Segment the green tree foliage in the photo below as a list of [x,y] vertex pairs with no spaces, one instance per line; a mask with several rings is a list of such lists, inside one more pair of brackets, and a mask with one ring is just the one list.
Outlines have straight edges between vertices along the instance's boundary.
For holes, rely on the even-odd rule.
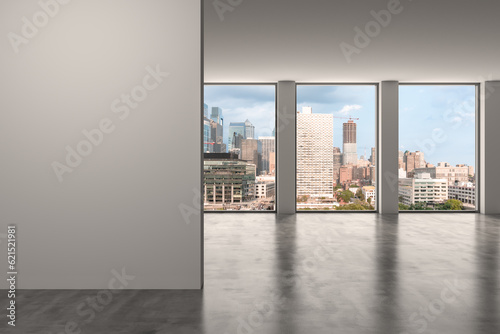
[[362,192],[362,190],[360,187],[356,192],[356,197],[362,201],[364,202],[365,201],[365,197]]
[[445,202],[446,203],[436,205],[436,210],[464,210],[463,205],[461,201],[454,199],[450,199]]
[[352,203],[337,207],[336,210],[342,210],[346,211],[353,210],[351,211],[368,210],[374,210],[374,207],[369,204],[365,202],[362,202],[358,200],[354,203]]
[[405,205],[401,203],[398,203],[399,209],[400,210],[410,210],[409,206]]
[[345,191],[337,192],[337,198],[340,200],[344,201],[345,203],[349,203],[350,201],[354,196],[354,195],[351,191],[347,190],[343,190]]

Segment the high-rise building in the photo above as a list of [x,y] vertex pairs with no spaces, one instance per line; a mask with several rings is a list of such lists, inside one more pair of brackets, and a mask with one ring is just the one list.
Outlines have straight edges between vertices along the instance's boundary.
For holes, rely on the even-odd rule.
[[373,146],[373,148],[371,148],[371,151],[370,162],[372,166],[376,166],[376,150]]
[[269,162],[271,152],[275,152],[275,137],[273,136],[259,136],[258,139],[262,144],[262,166],[261,170],[267,172],[267,173],[271,173],[270,166],[270,160]]
[[425,164],[424,153],[419,151],[414,152],[406,151],[405,151],[403,160],[405,164],[405,169],[408,175],[412,175],[413,171],[417,168],[424,168]]
[[343,123],[343,165],[348,165],[350,164],[357,165],[357,159],[358,161],[357,152],[356,133],[356,129],[357,125],[351,119],[347,123]]
[[239,147],[238,146],[234,144],[233,140],[239,135],[241,135],[242,139],[246,139],[245,122],[231,122],[229,125],[228,151],[229,149],[229,151],[233,148]]
[[333,175],[334,181],[335,183],[339,183],[340,172],[340,168],[342,164],[342,155],[340,149],[341,148],[335,147],[333,149]]
[[243,160],[253,164],[256,166],[257,175],[259,175],[261,170],[262,154],[262,144],[259,140],[255,139],[243,139],[241,145],[241,160]]
[[206,104],[204,104],[204,118],[209,118],[208,109],[208,105]]
[[245,139],[254,139],[255,137],[255,126],[247,119],[245,122]]
[[313,114],[311,107],[305,107],[302,113],[297,113],[297,195],[309,195],[316,196],[327,195],[332,196],[333,190],[333,115],[327,114]]
[[212,107],[210,118],[211,119],[217,123],[223,126],[223,120],[222,109],[218,107]]
[[210,120],[211,132],[211,141],[214,143],[214,147],[213,152],[216,153],[225,153],[225,144],[223,144],[223,126],[220,124],[212,120]]
[[213,152],[213,144],[211,141],[211,131],[210,120],[205,118],[204,121],[204,138],[203,136],[204,142],[204,152],[207,153]]
[[276,162],[275,158],[276,154],[275,152],[269,152],[269,172],[271,175],[275,175],[275,170]]

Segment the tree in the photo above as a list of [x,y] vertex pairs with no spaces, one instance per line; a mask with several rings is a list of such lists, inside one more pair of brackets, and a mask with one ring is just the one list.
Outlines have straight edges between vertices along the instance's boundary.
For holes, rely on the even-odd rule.
[[361,201],[365,201],[365,197],[362,192],[362,190],[360,187],[356,192],[356,197],[360,199]]
[[398,203],[399,210],[410,210],[410,207],[401,203]]
[[349,203],[352,198],[354,195],[351,191],[347,190],[342,191],[337,193],[337,198],[341,200],[346,203]]

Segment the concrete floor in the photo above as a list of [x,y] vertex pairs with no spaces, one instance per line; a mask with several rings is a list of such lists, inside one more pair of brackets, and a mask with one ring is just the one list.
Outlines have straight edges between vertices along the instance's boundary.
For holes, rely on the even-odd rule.
[[22,291],[17,299],[20,304],[18,326],[15,330],[5,328],[5,319],[0,322],[0,333],[64,333],[64,327],[70,320],[81,324],[82,333],[132,333],[143,334],[186,333],[243,334],[260,333],[286,334],[357,333],[409,334],[413,333],[500,334],[500,218],[473,214],[404,214],[387,218],[376,214],[318,214],[304,213],[277,219],[274,214],[205,214],[205,289],[200,291],[137,291],[122,291],[87,324],[81,323],[91,315],[80,316],[75,310],[88,296],[96,296],[97,291]]

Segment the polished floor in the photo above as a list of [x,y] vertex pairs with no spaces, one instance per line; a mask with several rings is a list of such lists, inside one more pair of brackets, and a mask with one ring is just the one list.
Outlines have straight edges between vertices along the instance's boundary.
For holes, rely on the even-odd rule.
[[[249,334],[254,333],[290,334],[353,333],[410,334],[414,333],[465,334],[500,334],[500,218],[473,214],[405,214],[386,218],[376,214],[303,214],[278,218],[273,214],[205,214],[205,288],[199,291],[120,291],[104,309],[95,313],[91,321],[81,326],[81,333],[99,334],[104,333],[162,334],[171,333]],[[6,328],[4,319],[0,324],[0,333],[79,333],[64,327],[72,321],[81,323],[82,316],[75,310],[87,297],[96,296],[97,291],[26,291],[19,294],[18,325],[15,330]]]

